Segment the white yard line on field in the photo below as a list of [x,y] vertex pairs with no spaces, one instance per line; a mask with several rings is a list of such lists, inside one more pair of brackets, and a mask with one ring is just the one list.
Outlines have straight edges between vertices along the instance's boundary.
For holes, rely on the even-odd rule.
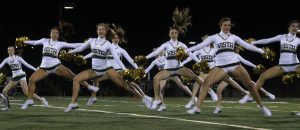
[[[260,128],[253,127],[247,126],[237,125],[231,124],[221,123],[205,121],[194,120],[179,118],[167,117],[163,116],[159,116],[147,115],[132,113],[122,113],[107,111],[100,110],[82,109],[75,109],[79,111],[94,112],[100,113],[113,114],[122,115],[138,117],[149,118],[162,119],[171,120],[187,122],[194,123],[202,124],[215,125],[231,127],[238,128],[246,129],[261,130],[268,130],[270,129]],[[49,106],[49,108],[61,109],[65,109],[65,107],[63,107]],[[17,105],[21,105],[23,104],[15,103],[10,103],[13,104]],[[39,107],[43,107],[43,105],[33,105]]]

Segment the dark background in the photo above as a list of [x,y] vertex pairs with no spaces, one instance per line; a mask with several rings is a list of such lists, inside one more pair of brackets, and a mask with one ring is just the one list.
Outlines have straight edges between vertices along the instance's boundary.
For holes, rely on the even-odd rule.
[[[74,10],[65,10],[61,7],[66,0],[37,0],[35,1],[31,0],[23,1],[12,0],[3,2],[0,6],[0,47],[2,51],[0,50],[1,60],[7,57],[6,46],[14,44],[15,37],[27,36],[31,39],[40,39],[49,36],[49,29],[54,26],[58,26],[59,20],[67,21],[74,25],[76,33],[68,42],[81,42],[90,37],[96,37],[95,27],[97,23],[104,22],[112,22],[122,26],[126,30],[129,43],[121,46],[133,57],[140,54],[145,55],[149,54],[152,50],[152,48],[157,47],[168,40],[168,29],[173,23],[171,18],[173,10],[177,7],[182,8],[189,7],[192,17],[192,25],[186,35],[179,39],[185,43],[192,41],[200,42],[202,36],[206,34],[212,35],[220,31],[218,24],[222,17],[230,17],[235,26],[232,30],[233,33],[245,39],[251,37],[258,39],[276,36],[279,34],[287,33],[287,24],[290,20],[295,19],[299,20],[299,4],[294,1],[268,1],[264,3],[260,1],[247,0],[243,1],[226,1],[212,0],[208,1],[184,0],[105,0],[88,0],[67,0],[72,2],[76,2],[76,6]],[[265,84],[265,88],[279,96],[299,96],[299,81],[297,80],[292,84],[287,87],[281,82],[281,76],[270,80]],[[41,61],[41,47],[34,47],[34,49],[29,48],[25,48],[23,54],[24,59],[34,66],[39,66]],[[260,57],[260,55],[249,51],[245,51],[240,53],[244,58],[256,64],[262,63],[267,67],[272,67],[278,63],[278,58],[274,61],[269,61]],[[76,73],[88,68],[90,64],[78,67],[72,63],[62,62]],[[269,45],[278,55],[279,43]],[[252,73],[251,68],[246,67],[255,82],[259,76]],[[157,69],[150,74],[154,75],[157,71]],[[27,71],[29,75],[33,72]]]

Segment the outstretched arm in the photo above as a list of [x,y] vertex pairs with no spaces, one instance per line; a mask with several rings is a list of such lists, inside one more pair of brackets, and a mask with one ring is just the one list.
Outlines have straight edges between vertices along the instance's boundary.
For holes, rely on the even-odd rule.
[[149,66],[145,69],[145,73],[147,73],[153,68],[155,64],[155,60],[151,62],[153,63],[149,64],[151,65]]
[[4,68],[2,67],[7,63],[7,59],[8,58],[4,59],[0,65],[0,68]]
[[76,49],[70,51],[67,53],[77,53],[82,51],[90,47],[90,42],[88,42],[81,45],[81,46],[76,48]]
[[151,53],[146,56],[147,59],[154,57],[160,52],[163,50],[164,50],[165,46],[164,45],[166,44],[161,45],[158,49],[157,49]]
[[262,54],[265,52],[262,50],[263,49],[258,48],[255,46],[246,42],[240,38],[236,36],[234,37],[236,37],[236,41],[234,41],[246,49],[252,51]]
[[87,59],[88,59],[92,57],[93,55],[93,53],[91,52],[87,55],[86,55],[82,58]]
[[136,69],[138,68],[137,64],[135,63],[134,62],[134,61],[129,55],[126,51],[127,50],[121,49],[121,53],[130,64]]
[[28,68],[35,71],[38,70],[36,68],[26,62],[22,57],[18,57],[22,64],[26,66]]
[[202,49],[204,47],[212,43],[213,42],[213,38],[214,37],[210,36],[209,37],[197,45],[194,46],[189,48],[189,49],[186,50],[187,53],[192,52],[196,50]]
[[282,36],[283,35],[278,35],[276,36],[271,38],[263,39],[256,41],[255,41],[251,43],[255,45],[264,44],[268,44],[276,42],[276,41],[280,41],[280,40]]
[[244,64],[251,67],[255,68],[257,66],[255,65],[249,61],[244,59],[244,58],[237,54],[239,60]]
[[43,42],[47,39],[43,38],[39,40],[32,40],[26,41],[23,43],[35,46],[38,45],[42,45],[43,43]]

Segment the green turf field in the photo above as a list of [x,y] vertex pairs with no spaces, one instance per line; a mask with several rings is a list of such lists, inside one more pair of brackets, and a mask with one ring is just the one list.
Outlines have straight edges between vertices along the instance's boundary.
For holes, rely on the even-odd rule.
[[24,101],[26,97],[12,97],[11,102],[11,111],[0,111],[0,129],[10,130],[29,129],[85,129],[98,129],[121,130],[130,130],[134,129],[141,130],[152,130],[165,129],[169,130],[180,129],[184,130],[195,129],[226,129],[230,130],[235,129],[290,129],[300,130],[300,116],[291,115],[291,111],[300,111],[300,99],[283,98],[272,101],[264,99],[266,105],[273,111],[273,117],[264,117],[262,113],[257,109],[255,103],[239,104],[236,98],[225,98],[223,105],[223,112],[219,114],[214,114],[212,113],[215,108],[215,103],[208,100],[205,103],[201,113],[196,115],[188,115],[184,106],[188,101],[188,98],[166,98],[167,110],[162,112],[151,111],[147,110],[145,106],[138,99],[129,97],[98,97],[98,102],[92,106],[85,106],[88,97],[80,97],[79,99],[80,109],[78,109],[69,113],[63,113],[64,109],[71,101],[69,97],[46,97],[51,107],[47,108],[42,107],[40,102],[35,101],[35,106],[29,108],[21,111],[20,106]]

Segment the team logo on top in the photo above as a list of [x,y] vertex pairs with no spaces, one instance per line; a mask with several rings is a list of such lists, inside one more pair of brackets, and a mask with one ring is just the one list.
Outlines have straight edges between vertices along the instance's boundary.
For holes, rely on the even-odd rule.
[[45,47],[43,51],[44,54],[49,54],[55,56],[59,55],[58,54],[58,50],[53,48],[47,47]]
[[230,48],[234,49],[234,43],[228,42],[222,42],[218,44],[217,43],[218,48]]
[[282,43],[284,44],[281,44],[281,50],[287,50],[292,51],[296,51],[296,46],[286,43]]
[[96,49],[92,49],[92,52],[95,54],[103,56],[106,56],[108,54],[104,51]]
[[18,64],[11,64],[10,67],[12,70],[16,69],[20,69],[20,65]]

